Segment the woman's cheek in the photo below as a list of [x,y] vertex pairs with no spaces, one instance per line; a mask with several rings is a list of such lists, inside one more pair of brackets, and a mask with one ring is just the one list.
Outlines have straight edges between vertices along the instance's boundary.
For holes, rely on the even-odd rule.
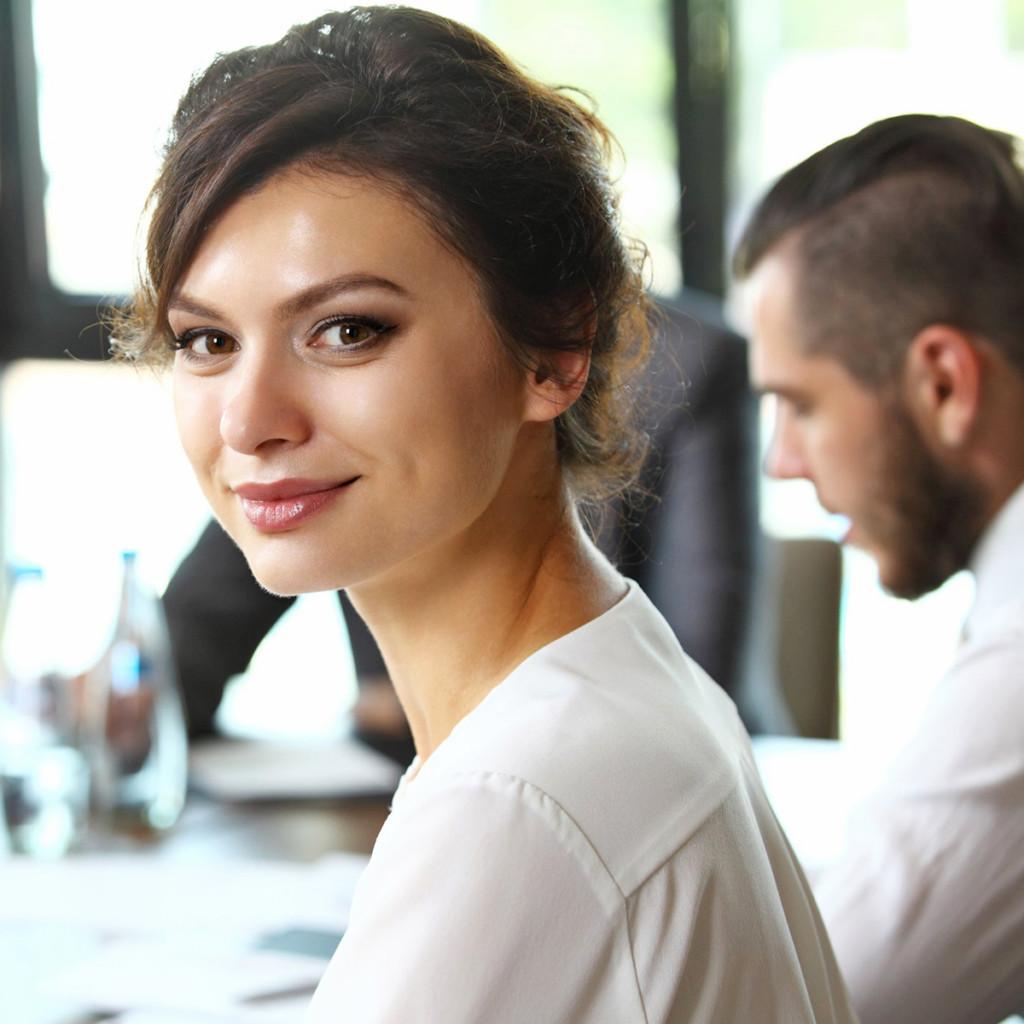
[[189,379],[182,373],[173,378],[172,386],[174,411],[179,437],[185,453],[197,474],[202,481],[203,469],[210,464],[221,444],[219,424],[220,420],[219,408],[215,388],[199,386],[199,382]]

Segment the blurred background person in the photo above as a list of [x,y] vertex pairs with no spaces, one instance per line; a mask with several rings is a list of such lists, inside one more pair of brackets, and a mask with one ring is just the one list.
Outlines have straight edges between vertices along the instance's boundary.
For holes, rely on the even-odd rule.
[[774,477],[809,479],[825,507],[850,519],[846,540],[873,555],[884,587],[901,598],[918,598],[965,568],[975,577],[976,594],[952,665],[922,715],[915,735],[852,822],[842,855],[815,879],[815,891],[863,1024],[995,1024],[1024,1006],[1024,538],[1024,177],[1015,138],[959,119],[909,114],[878,122],[817,152],[781,177],[756,209],[738,247],[736,269],[752,290],[751,373],[755,388],[778,402],[766,469]]

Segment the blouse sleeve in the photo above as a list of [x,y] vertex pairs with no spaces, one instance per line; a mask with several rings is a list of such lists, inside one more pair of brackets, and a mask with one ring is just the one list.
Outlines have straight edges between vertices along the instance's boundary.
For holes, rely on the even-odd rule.
[[309,1019],[316,1024],[352,1020],[367,1024],[480,1024],[645,1020],[625,941],[625,900],[579,830],[551,798],[518,779],[482,772],[458,775],[425,793],[416,793],[417,779],[383,830],[356,896],[348,931],[316,994]]

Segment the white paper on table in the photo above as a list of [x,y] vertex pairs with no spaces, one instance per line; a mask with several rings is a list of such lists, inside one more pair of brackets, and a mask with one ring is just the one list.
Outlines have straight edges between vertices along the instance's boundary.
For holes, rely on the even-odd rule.
[[363,855],[339,853],[330,855],[313,864],[237,860],[191,863],[145,858],[130,854],[84,855],[48,863],[14,857],[0,862],[0,923],[50,923],[89,928],[108,934],[165,935],[182,930],[206,934],[246,934],[253,937],[269,931],[295,927],[317,928],[340,933],[345,928],[355,885],[369,858]]
[[227,1012],[211,1014],[170,1010],[133,1010],[117,1016],[111,1024],[302,1024],[309,1006],[309,997],[294,997],[289,999],[275,1000],[272,1004],[237,1008]]
[[197,948],[184,937],[171,941],[125,939],[107,943],[97,952],[62,973],[51,981],[51,993],[76,1005],[106,1012],[139,1008],[213,1014],[237,1013],[246,1000],[303,993],[307,1003],[326,966],[323,960],[287,953],[225,949]]
[[[0,862],[0,949],[7,951],[0,965],[0,1019],[5,1024],[12,1006],[35,1012],[42,998],[83,1009],[177,1010],[200,1024],[199,1013],[214,1014],[211,1024],[249,1021],[282,1024],[302,1020],[296,1003],[306,1004],[326,960],[254,947],[277,933],[313,929],[339,935],[344,929],[355,886],[368,857],[335,853],[312,865],[237,860],[192,864],[121,854],[76,856],[52,863],[13,858]],[[263,994],[291,991],[293,981],[303,989],[301,996],[242,1006],[230,1001],[242,993]],[[258,977],[260,992],[240,986]],[[201,1006],[194,998],[196,990],[205,994]]]
[[190,756],[190,781],[195,788],[216,799],[231,801],[382,795],[392,795],[402,772],[395,762],[348,736],[324,741],[294,743],[261,741],[212,739],[193,743]]

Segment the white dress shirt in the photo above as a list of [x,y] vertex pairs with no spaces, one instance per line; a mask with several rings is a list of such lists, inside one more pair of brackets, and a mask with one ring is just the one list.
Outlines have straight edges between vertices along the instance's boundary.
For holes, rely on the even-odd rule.
[[978,544],[972,564],[977,592],[955,661],[934,695],[914,737],[876,793],[852,818],[849,838],[841,859],[815,878],[815,892],[862,1024],[993,1024],[1024,1008],[1024,485],[1003,507]]
[[314,997],[309,1019],[317,1024],[678,1024],[682,1022],[852,1022],[852,1011],[809,889],[764,798],[742,726],[729,699],[681,650],[670,628],[634,583],[612,610],[531,655],[462,720],[426,762],[407,772],[355,896],[349,928]]

